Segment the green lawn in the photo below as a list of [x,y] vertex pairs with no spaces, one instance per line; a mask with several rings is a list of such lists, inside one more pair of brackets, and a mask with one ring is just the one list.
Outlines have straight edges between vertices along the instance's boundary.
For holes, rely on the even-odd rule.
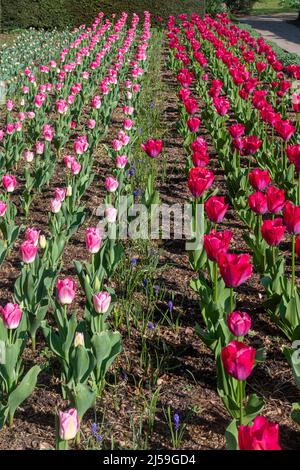
[[288,8],[285,6],[280,5],[280,0],[262,0],[256,2],[251,13],[252,14],[257,15],[268,14],[277,13],[281,13],[295,11],[294,9]]

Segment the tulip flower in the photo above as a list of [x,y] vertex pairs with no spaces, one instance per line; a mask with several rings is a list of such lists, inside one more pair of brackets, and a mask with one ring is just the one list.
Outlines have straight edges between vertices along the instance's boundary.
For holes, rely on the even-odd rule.
[[60,439],[67,441],[75,438],[77,433],[79,430],[79,420],[77,412],[77,410],[73,408],[65,412],[59,411],[59,435]]
[[62,188],[55,188],[54,193],[54,199],[56,199],[62,202],[64,201],[66,193],[66,190]]
[[117,155],[116,160],[116,168],[121,169],[125,168],[126,165],[128,161],[128,157],[125,155]]
[[217,224],[218,223],[222,222],[229,206],[228,204],[225,204],[225,198],[223,197],[213,196],[208,199],[207,200],[204,205],[205,211],[210,221],[211,221]]
[[201,122],[202,121],[198,118],[196,117],[192,117],[187,120],[187,125],[190,131],[194,133],[198,132]]
[[36,255],[38,251],[38,247],[33,243],[29,240],[25,240],[21,245],[20,248],[20,252],[22,260],[25,264],[30,264],[34,262],[35,260]]
[[142,150],[149,156],[152,158],[156,158],[161,152],[163,147],[163,143],[162,140],[149,139],[146,143],[142,143],[141,146]]
[[231,125],[228,129],[229,132],[232,138],[235,139],[239,138],[243,136],[245,132],[245,126],[242,124],[238,123],[238,124]]
[[233,311],[233,293],[232,289],[237,287],[244,283],[251,277],[253,268],[250,262],[250,255],[246,254],[232,254],[221,252],[218,256],[217,260],[220,272],[226,286],[230,288],[230,310]]
[[264,194],[260,192],[256,192],[248,196],[248,199],[249,205],[252,211],[258,214],[263,214],[267,212],[267,200],[265,194]]
[[238,428],[238,442],[239,450],[281,450],[279,443],[279,428],[278,424],[273,423],[269,421],[263,416],[256,416],[254,420],[252,425],[240,425]]
[[0,217],[4,217],[5,214],[8,206],[7,205],[6,203],[0,200]]
[[188,186],[190,191],[195,198],[200,198],[206,190],[210,188],[213,183],[214,179],[214,174],[210,171],[204,168],[197,167],[191,169],[189,173]]
[[285,194],[283,189],[279,189],[273,186],[269,186],[267,192],[266,191],[267,206],[270,213],[276,214],[280,213],[285,206]]
[[254,348],[246,346],[244,343],[234,340],[221,350],[221,357],[224,368],[226,372],[237,380],[242,381],[246,380],[252,372],[254,365],[256,352]]
[[298,144],[294,144],[296,145],[291,145],[286,147],[286,152],[287,156],[291,163],[293,163],[297,172],[299,172],[300,168],[300,145]]
[[102,241],[101,235],[99,229],[96,227],[86,228],[86,235],[85,237],[86,247],[89,252],[93,254],[97,253],[100,249]]
[[97,293],[93,297],[93,304],[96,312],[100,314],[106,313],[108,311],[111,301],[111,297],[108,292],[104,291]]
[[38,245],[39,241],[40,231],[34,228],[28,228],[25,233],[25,238],[36,246]]
[[2,308],[1,306],[0,310],[3,320],[5,327],[10,330],[16,329],[18,327],[21,320],[22,315],[22,311],[18,304],[8,303]]
[[75,334],[74,343],[74,347],[83,346],[85,346],[84,338],[84,334],[80,332],[76,332]]
[[104,215],[106,219],[109,223],[114,223],[116,222],[117,214],[118,212],[116,208],[112,207],[109,207],[105,209]]
[[293,235],[300,234],[300,206],[296,206],[294,205],[289,201],[287,201],[285,205],[284,216],[284,222],[286,226],[288,232]]
[[289,120],[277,120],[276,124],[275,125],[275,129],[281,138],[285,141],[289,140],[292,137],[296,130]]
[[249,315],[245,312],[237,311],[235,311],[230,313],[227,317],[227,322],[229,329],[234,336],[239,337],[246,336],[249,331],[251,327],[251,319]]
[[185,99],[183,103],[187,113],[192,116],[197,113],[197,112],[199,109],[199,107],[196,99],[192,97],[188,97],[190,98]]
[[261,232],[262,236],[269,246],[277,246],[281,241],[284,235],[286,228],[283,224],[281,218],[275,218],[277,219],[269,220],[265,220],[262,225],[261,228]]
[[252,187],[257,191],[263,191],[269,184],[271,180],[269,173],[267,170],[255,169],[249,173],[249,181]]
[[105,184],[106,190],[109,192],[115,192],[117,189],[119,185],[119,184],[118,180],[112,177],[108,177],[107,179],[106,177]]
[[70,278],[65,278],[65,279],[57,281],[57,288],[58,298],[59,302],[63,305],[70,305],[73,301],[75,297],[76,293],[76,285],[74,281]]
[[223,232],[218,232],[213,229],[209,234],[204,235],[204,248],[206,252],[208,258],[212,261],[217,262],[218,256],[221,252],[227,252],[231,240],[233,236],[231,232],[227,230]]
[[192,156],[192,160],[195,167],[204,167],[208,164],[209,160],[209,156],[206,152],[206,151],[201,152],[195,151]]
[[55,214],[59,212],[61,208],[62,204],[61,200],[55,198],[51,200],[51,212]]
[[9,193],[14,191],[16,187],[17,183],[15,176],[11,175],[4,175],[2,178],[2,183],[5,190],[6,191]]

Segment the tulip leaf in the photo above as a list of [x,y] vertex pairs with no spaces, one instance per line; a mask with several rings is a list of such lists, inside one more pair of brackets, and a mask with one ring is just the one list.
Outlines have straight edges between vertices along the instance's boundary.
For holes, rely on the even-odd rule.
[[20,404],[31,395],[36,385],[38,375],[42,369],[39,365],[35,365],[29,370],[15,389],[9,396],[8,401],[8,405],[10,414],[13,415]]
[[248,424],[260,413],[264,406],[264,402],[263,398],[255,394],[251,394],[245,407],[244,411],[243,424]]
[[226,429],[225,435],[226,441],[226,446],[227,450],[238,450],[238,433],[237,422],[234,418]]
[[293,420],[298,424],[300,425],[300,403],[293,403],[292,407],[292,411],[291,415]]

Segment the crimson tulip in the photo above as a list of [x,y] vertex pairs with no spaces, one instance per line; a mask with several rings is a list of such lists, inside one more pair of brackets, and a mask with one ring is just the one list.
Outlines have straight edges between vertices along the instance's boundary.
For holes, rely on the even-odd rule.
[[286,147],[286,152],[287,156],[291,163],[293,163],[297,172],[299,172],[300,168],[300,144],[294,144],[296,145],[291,145]]
[[255,169],[249,173],[249,181],[253,188],[257,191],[262,191],[267,187],[271,180],[269,173],[267,170]]
[[252,211],[258,214],[263,214],[267,212],[267,200],[265,194],[261,192],[256,192],[248,196],[248,202],[250,207]]
[[300,206],[296,206],[289,201],[287,201],[285,205],[284,216],[284,222],[286,226],[288,232],[293,235],[300,234]]
[[250,262],[250,254],[233,254],[225,253],[221,252],[218,256],[218,263],[221,275],[224,281],[226,286],[232,288],[238,287],[250,278],[252,273],[252,266]]
[[269,212],[274,213],[272,214],[277,214],[281,212],[285,205],[285,194],[283,189],[279,189],[273,186],[269,186],[267,191],[266,193],[267,205]]
[[281,241],[285,232],[286,228],[282,223],[282,219],[280,218],[275,218],[277,219],[269,220],[265,220],[262,225],[261,228],[261,233],[264,239],[268,244],[270,246],[277,246]]
[[245,312],[237,311],[235,311],[230,313],[227,317],[227,322],[229,329],[233,335],[237,337],[246,336],[249,331],[251,327],[251,319],[249,315]]
[[218,232],[213,229],[210,234],[204,235],[204,248],[206,252],[208,259],[212,261],[216,262],[219,254],[222,252],[227,252],[229,245],[233,235],[230,231],[227,230],[223,232]]
[[152,158],[156,158],[161,152],[163,147],[163,143],[162,140],[149,139],[146,143],[142,143],[141,146],[142,150],[149,156]]
[[229,206],[228,204],[225,204],[225,198],[223,197],[211,196],[205,203],[204,208],[205,206],[205,211],[210,221],[214,222],[215,223],[221,223],[224,218],[226,212]]
[[205,168],[197,167],[191,169],[189,173],[188,185],[189,189],[194,197],[197,198],[201,197],[206,190],[210,188],[213,183],[214,179],[214,174],[210,171]]
[[234,340],[221,350],[221,357],[224,368],[227,373],[239,381],[243,381],[247,379],[253,370],[255,359],[256,350],[252,347],[249,347],[243,343],[236,340]]
[[242,425],[238,427],[238,445],[240,450],[281,450],[279,443],[279,428],[278,424],[273,423],[269,421],[263,416],[256,416],[254,420],[252,425]]

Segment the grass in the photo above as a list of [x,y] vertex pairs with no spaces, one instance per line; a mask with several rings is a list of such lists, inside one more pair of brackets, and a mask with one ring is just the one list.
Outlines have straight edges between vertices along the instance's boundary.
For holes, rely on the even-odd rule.
[[254,5],[253,9],[251,10],[251,14],[256,15],[265,15],[279,13],[283,13],[292,12],[296,10],[280,4],[280,0],[261,0],[257,2]]

